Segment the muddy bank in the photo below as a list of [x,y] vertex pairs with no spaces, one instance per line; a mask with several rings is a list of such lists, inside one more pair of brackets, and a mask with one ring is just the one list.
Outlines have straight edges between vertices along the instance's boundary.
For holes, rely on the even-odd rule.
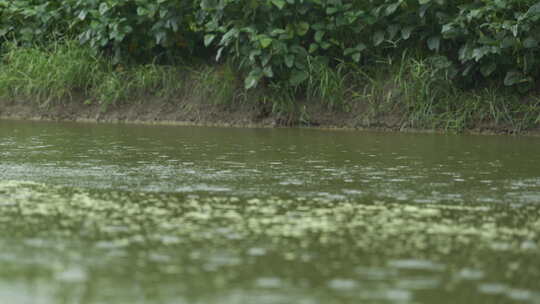
[[34,103],[22,101],[0,101],[0,118],[7,119],[37,120],[50,121],[67,121],[119,123],[175,124],[180,125],[221,126],[246,127],[306,127],[329,128],[355,129],[372,128],[377,129],[400,130],[402,122],[398,115],[389,115],[385,117],[369,117],[359,109],[347,111],[333,111],[319,105],[301,105],[298,111],[284,115],[273,113],[270,107],[264,105],[236,104],[223,105],[207,103],[174,102],[154,100],[152,101],[108,106],[104,108],[99,105],[86,105],[81,102],[68,102],[47,107],[39,106]]
[[[346,111],[332,110],[318,104],[308,105],[300,105],[298,111],[284,115],[272,112],[271,108],[264,105],[248,104],[233,104],[223,105],[207,103],[174,102],[161,100],[156,100],[126,104],[112,105],[105,108],[97,104],[86,104],[72,101],[48,106],[40,106],[35,103],[27,101],[12,101],[0,100],[0,119],[32,120],[37,121],[62,121],[104,123],[129,123],[175,125],[205,126],[240,127],[304,127],[322,129],[369,130],[400,132],[415,132],[446,133],[442,129],[417,128],[408,126],[406,116],[397,109],[383,114],[375,113],[365,106],[359,105]],[[463,130],[464,133],[475,134],[514,134],[540,136],[540,125],[530,129],[516,131],[509,125],[498,124],[494,122],[483,122],[468,129]]]

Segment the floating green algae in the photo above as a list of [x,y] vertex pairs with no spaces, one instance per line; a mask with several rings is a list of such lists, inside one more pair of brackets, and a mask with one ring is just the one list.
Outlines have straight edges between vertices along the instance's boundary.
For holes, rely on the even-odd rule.
[[[208,196],[162,193],[107,191],[61,187],[29,182],[0,181],[0,246],[7,249],[0,256],[0,291],[4,282],[28,277],[52,288],[70,285],[88,288],[109,283],[117,289],[108,301],[127,304],[137,294],[142,303],[169,303],[171,299],[181,297],[188,303],[245,303],[267,293],[269,304],[286,301],[278,294],[290,294],[290,299],[312,303],[352,303],[360,300],[369,303],[428,303],[440,288],[461,295],[463,301],[487,302],[483,295],[493,290],[489,284],[496,282],[505,286],[498,295],[511,302],[521,295],[525,302],[537,303],[540,297],[534,283],[539,277],[538,247],[540,227],[540,207],[533,205],[479,205],[411,204],[397,201],[306,198]],[[108,302],[100,290],[94,287],[88,296],[71,293],[62,297],[84,303]],[[129,292],[132,280],[138,281],[150,295]],[[58,295],[51,295],[49,303],[61,303]]]
[[[305,246],[323,243],[342,243],[361,248],[384,244],[386,239],[401,238],[406,250],[425,247],[426,242],[440,241],[479,242],[486,245],[496,242],[509,242],[518,246],[518,241],[533,242],[540,230],[540,215],[536,206],[510,206],[422,204],[410,204],[379,200],[369,201],[336,200],[320,198],[305,198],[285,199],[277,197],[255,198],[248,199],[229,196],[222,197],[151,193],[121,192],[112,191],[102,192],[71,188],[65,188],[36,183],[9,181],[0,183],[2,221],[10,226],[26,226],[29,233],[40,233],[47,234],[75,232],[88,238],[124,236],[129,237],[136,236],[142,232],[158,235],[172,235],[192,240],[207,239],[212,242],[222,242],[222,237],[234,239],[265,238],[274,242],[297,240]],[[32,225],[38,225],[47,229],[35,232]],[[520,225],[503,220],[510,217]],[[400,248],[392,246],[394,252]]]
[[120,125],[51,124],[1,121],[0,130],[0,302],[44,304],[165,303],[539,303],[540,272],[538,203],[540,196],[538,170],[540,146],[535,138],[324,132],[311,130],[144,127]]

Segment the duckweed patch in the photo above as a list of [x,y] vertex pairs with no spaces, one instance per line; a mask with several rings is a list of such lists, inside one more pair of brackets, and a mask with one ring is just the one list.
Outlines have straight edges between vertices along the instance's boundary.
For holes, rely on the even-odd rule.
[[525,303],[537,303],[540,297],[534,282],[539,278],[538,249],[540,226],[540,207],[535,205],[414,204],[395,201],[346,199],[212,196],[149,192],[104,191],[17,181],[0,181],[0,247],[8,249],[0,254],[0,299],[7,277],[10,282],[32,278],[44,286],[58,289],[49,303],[90,303],[138,301],[142,303],[166,303],[172,299],[181,299],[187,303],[238,303],[238,296],[271,304],[284,299],[322,303],[429,303],[434,290],[444,289],[462,301],[485,302],[496,286],[502,286],[496,296],[512,301],[519,295]]
[[478,205],[411,204],[388,201],[363,201],[310,198],[283,199],[278,197],[255,198],[247,199],[230,196],[216,197],[208,196],[107,191],[100,192],[74,188],[65,188],[36,183],[9,181],[0,183],[1,216],[0,221],[5,235],[16,233],[22,237],[39,236],[60,236],[95,241],[97,247],[125,247],[146,242],[168,245],[202,241],[217,245],[232,242],[264,240],[267,244],[280,245],[293,243],[303,248],[323,245],[344,246],[352,250],[371,251],[380,251],[386,254],[399,255],[429,249],[448,254],[466,245],[478,248],[492,248],[498,244],[506,244],[505,250],[521,251],[526,247],[535,247],[540,229],[540,214],[538,206]]

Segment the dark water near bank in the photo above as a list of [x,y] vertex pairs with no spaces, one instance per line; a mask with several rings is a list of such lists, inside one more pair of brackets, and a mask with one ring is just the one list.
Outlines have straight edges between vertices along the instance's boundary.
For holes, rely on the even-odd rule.
[[0,121],[0,303],[89,303],[505,303],[540,303],[540,138],[421,135],[277,129],[237,129],[34,123]]

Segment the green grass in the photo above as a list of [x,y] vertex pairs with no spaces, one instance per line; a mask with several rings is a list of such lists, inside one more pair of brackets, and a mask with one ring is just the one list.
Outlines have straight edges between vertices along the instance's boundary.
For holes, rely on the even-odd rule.
[[144,65],[133,66],[126,68],[120,64],[115,68],[103,73],[103,80],[95,86],[91,92],[91,98],[97,101],[105,107],[112,104],[139,102],[143,102],[147,99],[152,99],[156,98],[165,99],[169,99],[182,93],[185,90],[187,70],[180,67],[161,66],[152,64]]
[[229,105],[235,102],[247,101],[242,97],[246,97],[245,90],[235,71],[232,68],[230,64],[224,64],[220,66],[216,66],[200,65],[195,67],[191,70],[194,83],[194,89],[199,95],[198,97],[204,102],[208,102],[217,105]]
[[100,56],[95,56],[90,49],[81,47],[70,41],[61,43],[57,42],[52,43],[46,47],[19,47],[14,44],[8,44],[1,59],[0,80],[0,95],[19,98],[33,99],[43,105],[46,105],[53,101],[63,101],[72,99],[75,94],[86,94],[98,83],[103,72],[105,62]]
[[447,73],[443,70],[436,68],[431,60],[412,58],[405,55],[398,62],[388,59],[379,63],[378,68],[370,71],[358,71],[357,74],[362,74],[364,85],[357,89],[352,94],[356,102],[366,103],[366,111],[362,114],[365,122],[377,121],[377,117],[392,112],[398,112],[401,116],[401,129],[437,129],[456,133],[475,128],[498,128],[513,133],[518,133],[529,128],[538,127],[540,120],[540,97],[532,95],[522,95],[510,88],[492,85],[486,85],[473,89],[464,89],[455,85]]
[[112,59],[94,53],[88,48],[71,41],[57,41],[45,46],[22,47],[14,44],[4,44],[0,59],[0,98],[33,102],[40,106],[48,106],[56,103],[79,102],[99,104],[105,110],[110,105],[137,103],[143,104],[157,99],[169,102],[189,101],[193,103],[204,103],[221,107],[228,107],[236,103],[249,103],[275,116],[279,123],[287,125],[310,124],[310,108],[319,105],[330,111],[355,113],[365,126],[376,125],[384,116],[394,115],[400,118],[399,129],[439,129],[451,132],[460,132],[473,128],[502,128],[508,132],[517,133],[540,125],[540,97],[535,95],[524,96],[507,88],[488,84],[476,89],[463,89],[455,85],[445,70],[438,68],[434,61],[405,53],[399,60],[385,59],[373,65],[365,67],[342,63],[334,67],[315,63],[309,66],[310,75],[305,85],[294,87],[277,82],[270,82],[260,88],[246,91],[243,87],[241,72],[234,69],[230,63],[220,65],[179,63],[170,65],[147,64],[141,65],[113,63]]
[[183,64],[169,65],[148,64],[144,65],[114,64],[110,58],[96,55],[88,48],[71,41],[59,41],[46,46],[23,47],[12,44],[6,46],[0,60],[0,96],[4,98],[29,100],[43,106],[80,100],[88,104],[97,103],[105,108],[110,105],[133,103],[140,103],[154,99],[171,100],[189,94],[199,93],[202,100],[222,104],[230,104],[237,96],[236,76],[230,68],[201,65],[195,67]]
[[354,75],[346,64],[342,63],[333,68],[323,64],[309,64],[309,77],[306,84],[305,93],[308,99],[323,102],[330,109],[343,110],[346,104],[347,98],[350,96],[350,92],[352,88],[350,78]]

